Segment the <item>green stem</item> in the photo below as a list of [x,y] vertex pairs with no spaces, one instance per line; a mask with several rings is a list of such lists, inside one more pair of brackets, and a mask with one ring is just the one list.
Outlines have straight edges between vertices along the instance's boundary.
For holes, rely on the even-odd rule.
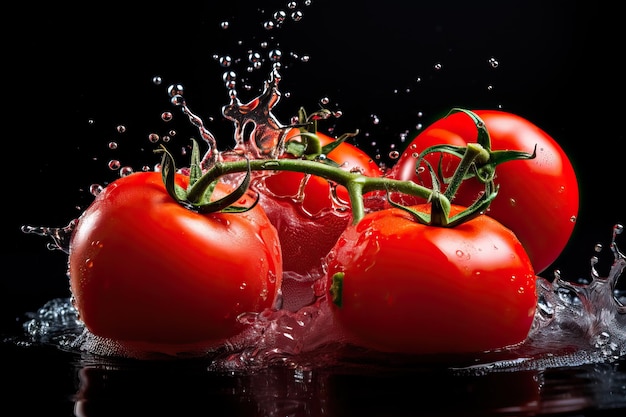
[[316,161],[297,159],[267,159],[265,160],[245,160],[222,162],[217,162],[200,177],[188,191],[187,199],[193,204],[199,202],[206,190],[216,180],[225,175],[250,171],[289,171],[315,175],[343,186],[348,190],[353,216],[353,224],[358,223],[366,213],[362,196],[367,193],[378,190],[396,191],[421,197],[428,200],[432,194],[432,190],[411,181],[404,181],[381,177],[371,177],[358,173],[351,172]]
[[444,193],[445,197],[452,199],[465,178],[470,169],[475,166],[484,164],[489,160],[490,156],[489,151],[484,148],[483,146],[478,143],[467,143],[466,150],[449,183]]

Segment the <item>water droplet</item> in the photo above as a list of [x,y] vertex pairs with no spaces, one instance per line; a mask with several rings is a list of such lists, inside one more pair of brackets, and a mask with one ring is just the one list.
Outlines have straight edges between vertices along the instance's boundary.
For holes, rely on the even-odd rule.
[[154,76],[152,79],[153,84],[157,85],[161,85],[162,81],[162,78],[159,76]]
[[269,57],[272,62],[276,62],[280,60],[282,56],[282,51],[278,49],[275,49],[269,52]]
[[220,22],[220,28],[223,29],[228,29],[229,26],[229,22],[227,21],[224,21]]
[[181,96],[183,95],[184,91],[184,86],[181,84],[173,84],[168,87],[167,92],[170,97]]
[[292,21],[299,21],[302,19],[303,15],[304,14],[300,11],[296,11],[291,14]]
[[273,17],[277,22],[282,23],[286,19],[287,15],[285,11],[281,10],[277,11],[273,14]]
[[261,60],[261,56],[260,53],[256,52],[251,52],[248,56],[248,61],[251,63],[257,62]]
[[120,168],[120,162],[117,160],[110,160],[108,164],[109,169],[114,170],[116,170]]
[[118,145],[117,142],[111,141],[108,145],[109,149],[113,149],[111,150],[117,149]]
[[126,132],[126,127],[123,125],[118,125],[116,129],[118,133],[122,133]]
[[120,169],[120,177],[125,177],[133,173],[135,171],[130,167],[126,166]]
[[232,63],[232,59],[230,56],[226,55],[227,56],[222,56],[218,58],[219,62],[222,67],[230,67]]
[[171,112],[167,111],[161,114],[161,119],[166,122],[168,122],[172,120],[173,116]]
[[499,62],[493,57],[491,57],[488,61],[489,65],[493,68],[497,68],[499,66]]
[[89,188],[89,192],[94,196],[96,196],[102,192],[104,188],[102,185],[98,184],[91,184]]
[[434,69],[436,70],[440,70],[442,69],[442,65],[441,63],[437,63],[434,65]]
[[154,133],[150,133],[148,136],[148,140],[152,143],[157,143],[160,138],[158,134]]

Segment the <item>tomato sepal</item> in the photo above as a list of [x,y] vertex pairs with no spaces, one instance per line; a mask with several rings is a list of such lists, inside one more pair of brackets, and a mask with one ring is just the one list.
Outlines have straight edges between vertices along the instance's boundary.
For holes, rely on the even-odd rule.
[[251,171],[248,158],[246,173],[240,184],[231,192],[216,200],[211,200],[217,181],[203,182],[204,177],[200,167],[199,150],[197,142],[193,140],[188,189],[184,189],[176,183],[175,176],[177,171],[174,159],[170,152],[163,145],[158,151],[163,153],[161,164],[161,174],[167,192],[172,198],[187,209],[200,213],[213,213],[217,212],[230,213],[244,212],[253,208],[258,202],[258,196],[250,206],[239,206],[235,205],[248,191],[251,180]]

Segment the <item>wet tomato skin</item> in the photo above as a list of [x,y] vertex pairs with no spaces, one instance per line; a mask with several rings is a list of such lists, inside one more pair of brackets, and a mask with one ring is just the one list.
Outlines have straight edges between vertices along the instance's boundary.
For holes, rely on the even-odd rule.
[[[156,347],[162,345],[217,344],[243,330],[237,316],[246,312],[257,312],[273,307],[282,276],[281,255],[277,233],[259,206],[243,214],[199,214],[182,207],[167,194],[159,172],[141,172],[118,179],[105,188],[79,218],[71,239],[69,255],[69,274],[73,301],[86,327],[95,335],[123,342],[134,342]],[[180,185],[186,185],[188,178],[179,174],[176,179]]]
[[[305,180],[305,174],[286,171],[278,171],[264,176],[256,180],[254,188],[261,193],[259,202],[278,231],[283,252],[283,270],[307,275],[312,269],[320,267],[322,258],[326,255],[344,229],[351,221],[348,192],[343,186],[336,186],[336,195],[333,196],[331,186],[327,180],[321,177],[310,175]],[[355,169],[369,176],[382,176],[381,169],[366,152],[348,142],[343,142],[326,156],[349,170]],[[316,132],[323,146],[336,140],[321,132]],[[299,129],[291,129],[286,138],[292,138],[297,135]],[[285,153],[284,158],[292,157]]]
[[[331,309],[340,326],[359,345],[380,351],[413,354],[465,354],[495,349],[521,342],[528,336],[536,308],[536,276],[528,256],[520,242],[512,232],[490,217],[482,215],[454,228],[428,226],[415,222],[406,211],[393,208],[367,214],[358,224],[349,226],[339,239],[327,259],[327,295],[331,301],[337,288],[332,277],[339,272],[344,274],[341,289],[341,303],[331,302]],[[416,205],[415,210],[427,212],[429,205]],[[461,209],[453,206],[453,213]]]
[[[519,115],[497,110],[473,110],[484,122],[490,135],[492,150],[515,150],[532,153],[536,145],[536,159],[507,161],[497,166],[495,182],[499,187],[498,194],[486,213],[511,229],[525,246],[537,273],[543,272],[556,260],[567,244],[573,232],[579,207],[579,189],[573,165],[559,144],[550,135],[534,124]],[[415,137],[389,174],[391,178],[414,181],[430,187],[430,175],[417,175],[415,171],[416,155],[432,145],[443,144],[463,146],[471,142],[476,142],[477,132],[473,121],[464,113],[455,113],[436,121]],[[460,205],[470,205],[485,188],[477,180],[470,180],[463,183],[452,201]],[[445,154],[442,165],[444,176],[451,176],[458,165],[458,159]],[[435,153],[425,158],[436,168],[439,161],[439,154]],[[417,197],[403,197],[405,204],[422,203]]]

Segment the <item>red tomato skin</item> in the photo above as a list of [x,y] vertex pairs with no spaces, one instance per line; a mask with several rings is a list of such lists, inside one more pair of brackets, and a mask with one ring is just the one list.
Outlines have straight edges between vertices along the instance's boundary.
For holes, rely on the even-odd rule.
[[[281,254],[277,233],[259,206],[243,214],[199,214],[182,207],[167,194],[159,172],[141,172],[118,179],[106,187],[80,217],[72,236],[69,255],[69,274],[73,301],[86,327],[95,335],[123,342],[135,342],[156,348],[160,345],[218,344],[244,330],[236,318],[244,312],[257,312],[273,307],[282,277]],[[188,177],[176,176],[181,185],[188,181]]]
[[[354,338],[356,344],[379,351],[412,354],[462,354],[482,352],[520,343],[528,336],[536,308],[536,276],[524,248],[512,232],[490,217],[483,215],[454,228],[433,227],[417,223],[403,210],[392,208],[369,213],[356,225],[348,226],[327,258],[327,289],[331,287],[333,274],[344,272],[341,307],[331,302],[331,309],[341,328]],[[416,205],[415,209],[425,212],[429,211],[429,205]],[[332,300],[332,293],[328,289],[327,296]],[[453,205],[453,213],[461,208]]]
[[[343,186],[336,186],[336,196],[333,196],[332,189],[328,181],[323,178],[311,175],[305,180],[305,175],[297,172],[281,171],[258,177],[253,187],[261,193],[259,202],[278,231],[283,252],[283,270],[303,275],[308,273],[313,269],[321,266],[321,261],[331,248],[341,233],[350,222],[351,216],[348,192]],[[341,165],[347,170],[358,169],[366,176],[382,176],[382,171],[369,155],[352,144],[344,142],[326,156]],[[328,135],[318,132],[322,146],[336,140]],[[297,135],[298,129],[291,129],[286,137],[290,138]],[[304,180],[306,184],[301,188]]]
[[[516,150],[532,153],[536,144],[536,158],[529,160],[516,160],[503,163],[496,168],[495,184],[500,185],[498,194],[486,213],[514,231],[526,249],[538,274],[545,271],[560,255],[570,239],[574,229],[579,209],[579,188],[574,168],[564,151],[554,139],[539,127],[518,115],[496,110],[473,110],[485,123],[491,138],[492,150]],[[456,113],[435,122],[417,136],[409,145],[389,174],[391,178],[414,181],[430,187],[430,179],[427,173],[418,177],[415,173],[415,155],[428,147],[438,144],[449,144],[463,146],[471,142],[476,142],[477,132],[473,122],[466,114]],[[484,188],[477,180],[463,182],[453,202],[460,205],[470,205]],[[450,177],[456,168],[458,159],[446,155],[443,166],[445,175]],[[422,203],[417,197],[403,198],[405,204]],[[428,159],[435,168],[438,162],[439,154],[432,154]]]

